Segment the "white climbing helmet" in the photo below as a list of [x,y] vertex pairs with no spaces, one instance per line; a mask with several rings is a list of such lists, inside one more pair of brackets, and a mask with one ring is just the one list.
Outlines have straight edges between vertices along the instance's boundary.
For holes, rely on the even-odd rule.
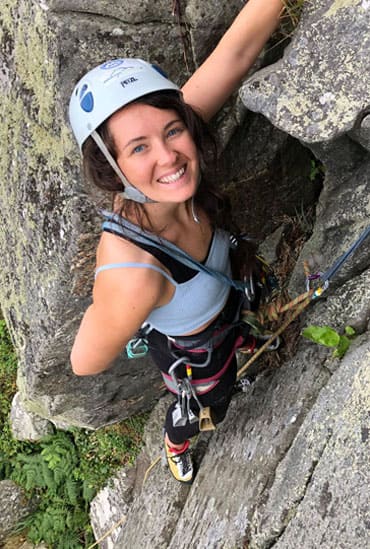
[[105,156],[125,186],[124,197],[140,202],[146,202],[151,200],[129,183],[106,147],[96,129],[114,113],[134,100],[153,92],[167,90],[179,91],[179,87],[171,81],[167,77],[158,67],[140,59],[123,58],[110,60],[89,71],[76,85],[71,96],[69,107],[69,118],[72,129],[80,149],[87,138],[91,136]]

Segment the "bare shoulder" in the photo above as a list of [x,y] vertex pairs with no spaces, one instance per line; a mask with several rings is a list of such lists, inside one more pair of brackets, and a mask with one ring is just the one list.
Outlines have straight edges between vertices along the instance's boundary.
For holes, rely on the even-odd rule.
[[129,242],[109,233],[103,233],[97,252],[97,266],[102,267],[109,264],[114,267],[99,272],[95,280],[93,291],[93,302],[86,312],[81,323],[71,354],[71,360],[74,372],[79,375],[89,375],[100,372],[108,368],[112,361],[147,319],[153,309],[161,306],[170,300],[174,291],[174,287],[164,275],[154,269],[137,266],[127,266],[127,263],[154,265],[154,259],[149,254]]
[[[139,294],[141,307],[146,311],[162,305],[172,297],[172,285],[163,273],[170,274],[160,263],[156,258],[133,243],[111,233],[104,232],[101,237],[97,252],[97,267],[100,271],[96,278],[94,289],[94,301],[101,299],[105,302],[110,302],[114,295],[116,303],[124,302],[127,307]],[[109,268],[103,270],[108,264]]]

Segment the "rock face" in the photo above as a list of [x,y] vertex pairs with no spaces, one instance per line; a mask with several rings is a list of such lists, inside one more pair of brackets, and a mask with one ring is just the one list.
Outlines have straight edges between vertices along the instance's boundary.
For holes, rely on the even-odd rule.
[[[4,228],[0,235],[3,258],[0,301],[20,356],[19,385],[22,405],[57,424],[72,423],[94,427],[116,420],[151,405],[158,395],[160,382],[149,362],[118,361],[111,371],[92,379],[74,379],[68,367],[68,353],[79,318],[89,299],[94,250],[100,223],[92,205],[99,199],[81,184],[79,165],[63,115],[72,82],[88,67],[109,56],[138,55],[160,62],[181,84],[186,74],[184,51],[190,68],[203,58],[225,22],[240,8],[238,2],[175,2],[182,10],[182,22],[191,22],[190,30],[172,18],[169,2],[149,3],[88,2],[8,0],[0,15],[3,68],[0,79],[0,110],[3,153],[0,157],[0,196]],[[122,471],[113,486],[98,495],[92,507],[92,521],[97,538],[120,520],[120,524],[101,547],[120,549],[128,547],[230,549],[304,548],[347,549],[368,546],[370,517],[368,503],[369,467],[370,247],[368,239],[340,270],[327,294],[302,316],[302,325],[329,325],[341,332],[347,324],[355,327],[357,336],[343,360],[332,358],[331,351],[300,338],[295,353],[278,368],[264,372],[246,392],[235,396],[225,421],[211,437],[199,437],[194,454],[200,467],[192,488],[180,486],[158,464],[143,483],[146,470],[160,452],[165,401],[160,401],[146,430],[146,444],[135,471]],[[300,190],[304,179],[292,169],[291,159],[280,162],[280,155],[296,154],[303,166],[309,161],[297,139],[323,163],[325,179],[311,236],[302,251],[290,281],[291,291],[302,292],[301,259],[321,256],[320,269],[325,271],[369,225],[369,124],[368,55],[370,48],[370,3],[366,0],[311,0],[305,4],[300,24],[281,61],[255,73],[244,85],[240,95],[247,108],[263,114],[275,127],[255,115],[230,106],[223,112],[225,159],[230,171],[229,186],[241,223],[258,208],[259,230],[263,235],[279,224],[271,219],[271,207],[277,217],[313,200],[315,188]],[[253,195],[253,179],[247,174],[255,174],[259,192]],[[245,195],[241,191],[244,178],[248,181]]]
[[370,44],[369,28],[370,24],[370,7],[368,2],[363,0],[310,0],[305,6],[299,27],[295,33],[291,43],[286,49],[283,60],[251,77],[244,85],[241,92],[242,101],[249,109],[264,114],[275,126],[306,143],[320,142],[331,140],[349,131],[362,127],[363,135],[366,131],[366,122],[362,123],[370,103],[370,92],[368,84],[370,71],[367,61]]
[[[368,55],[370,50],[370,3],[361,0],[345,2],[328,0],[319,2],[314,0],[306,3],[300,24],[290,44],[286,49],[282,60],[258,72],[245,82],[240,93],[246,107],[264,114],[275,126],[306,144],[322,162],[325,168],[325,183],[316,212],[317,216],[312,237],[303,250],[301,258],[306,258],[314,253],[322,255],[322,270],[327,269],[358,237],[368,224],[370,214],[369,159],[369,127],[367,115],[370,104]],[[336,285],[369,266],[370,247],[365,244],[343,268],[333,281]],[[291,289],[295,291],[302,287],[301,272],[301,261],[297,261],[297,268],[292,277]]]
[[[368,503],[369,468],[370,346],[370,241],[366,240],[335,277],[327,294],[302,316],[301,325],[330,325],[341,333],[346,325],[354,326],[358,335],[342,360],[333,358],[330,350],[300,339],[296,353],[277,370],[264,372],[247,391],[235,397],[226,419],[209,441],[200,438],[197,444],[203,444],[201,465],[193,486],[189,490],[179,486],[157,466],[142,487],[131,492],[128,512],[113,547],[117,549],[146,546],[166,549],[190,547],[220,549],[315,548],[336,549],[368,546],[370,515]],[[301,260],[313,254],[321,259],[321,270],[328,268],[369,225],[369,157],[366,112],[369,105],[368,88],[365,84],[368,70],[370,3],[363,1],[317,1],[306,3],[300,24],[282,60],[258,72],[244,84],[241,96],[247,107],[263,113],[282,131],[300,139],[323,164],[325,172],[324,188],[318,202],[312,236],[303,248],[290,284],[293,291],[302,292]],[[150,421],[153,429],[140,458],[149,465],[160,451],[161,430],[155,415],[162,416],[164,411],[159,408]],[[349,62],[351,50],[353,63]]]
[[0,543],[2,544],[10,533],[15,529],[19,521],[23,519],[35,509],[35,504],[28,501],[24,490],[22,489],[13,482],[8,480],[0,481],[0,515],[1,519],[0,524]]
[[[161,379],[149,359],[129,361],[122,354],[111,370],[92,378],[78,378],[70,372],[69,353],[82,313],[90,302],[96,244],[100,233],[101,220],[95,207],[108,202],[83,183],[78,152],[66,120],[67,105],[74,82],[88,69],[109,57],[136,56],[158,63],[181,85],[196,65],[204,58],[241,6],[236,0],[219,2],[175,2],[142,0],[138,2],[47,0],[41,2],[8,0],[2,8],[0,15],[0,138],[0,205],[3,213],[0,246],[3,260],[0,275],[0,303],[19,355],[18,385],[23,408],[59,425],[77,425],[94,428],[110,423],[151,407],[160,395]],[[247,231],[254,226],[261,235],[271,229],[270,212],[278,217],[301,207],[314,201],[316,193],[308,177],[310,151],[264,123],[263,137],[254,146],[252,158],[247,160],[238,139],[238,149],[231,144],[227,154],[234,159],[230,175],[233,180],[236,216],[242,222],[245,206],[251,211]],[[246,171],[257,174],[266,189],[258,207],[250,208],[250,190],[241,204],[236,198]],[[224,147],[243,115],[231,102],[219,119]],[[307,168],[306,175],[292,170],[289,158],[296,156]],[[267,142],[272,144],[262,166],[260,158]],[[287,205],[280,198],[288,194],[293,198]],[[251,130],[259,132],[257,120]],[[269,173],[273,182],[268,192]],[[251,134],[242,139],[254,140]]]

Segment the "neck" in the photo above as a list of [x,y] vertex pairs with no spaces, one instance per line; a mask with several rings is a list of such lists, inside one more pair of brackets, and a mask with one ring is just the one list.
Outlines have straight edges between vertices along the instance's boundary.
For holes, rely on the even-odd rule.
[[144,208],[149,218],[154,229],[161,231],[166,227],[179,223],[183,224],[194,223],[195,221],[192,210],[191,200],[179,204],[169,203],[161,203],[145,204]]

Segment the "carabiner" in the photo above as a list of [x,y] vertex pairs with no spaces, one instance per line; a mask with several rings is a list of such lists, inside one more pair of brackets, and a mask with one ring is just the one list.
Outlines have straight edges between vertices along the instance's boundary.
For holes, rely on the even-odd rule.
[[140,338],[133,338],[127,343],[126,348],[127,355],[129,359],[141,358],[145,356],[147,353],[149,349],[147,344],[144,339]]
[[244,286],[244,290],[246,297],[247,298],[249,302],[253,302],[255,298],[255,294],[253,277],[252,273],[250,273],[249,278],[249,283],[247,283],[247,278],[245,275],[243,279]]

